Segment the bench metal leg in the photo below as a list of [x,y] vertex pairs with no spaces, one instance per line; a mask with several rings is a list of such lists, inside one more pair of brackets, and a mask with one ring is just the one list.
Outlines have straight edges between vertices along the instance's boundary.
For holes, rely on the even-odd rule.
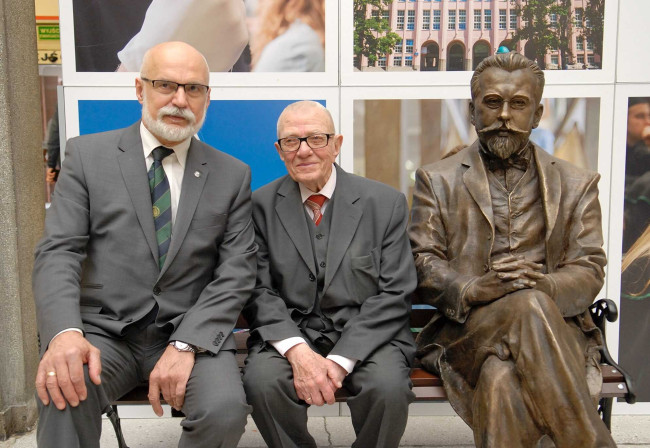
[[106,415],[111,422],[114,428],[115,433],[117,438],[118,446],[120,448],[129,448],[124,439],[121,427],[120,419],[118,414],[117,405],[111,405],[106,411]]
[[613,398],[600,398],[598,406],[598,412],[606,426],[611,433],[611,417],[613,405]]

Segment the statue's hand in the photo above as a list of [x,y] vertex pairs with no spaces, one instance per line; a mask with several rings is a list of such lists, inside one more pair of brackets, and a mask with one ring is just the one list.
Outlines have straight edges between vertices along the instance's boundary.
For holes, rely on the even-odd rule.
[[474,306],[486,304],[518,290],[528,288],[533,288],[535,285],[535,281],[530,279],[515,272],[500,272],[491,270],[473,282],[469,287],[466,294],[465,299],[469,306]]

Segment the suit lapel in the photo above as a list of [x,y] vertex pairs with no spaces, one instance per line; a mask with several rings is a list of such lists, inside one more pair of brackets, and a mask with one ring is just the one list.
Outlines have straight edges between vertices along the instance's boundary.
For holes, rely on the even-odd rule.
[[136,215],[152,254],[154,261],[158,261],[158,248],[155,236],[155,229],[152,210],[151,194],[148,182],[146,165],[139,130],[140,122],[138,122],[126,129],[118,145],[118,163],[126,186],[135,210]]
[[359,194],[354,188],[350,181],[350,176],[337,165],[335,165],[337,172],[335,195],[332,205],[332,210],[327,209],[325,213],[332,212],[329,239],[328,238],[327,261],[323,290],[323,294],[326,291],[339,267],[356,231],[363,213]]
[[201,144],[193,137],[187,155],[187,156],[178,208],[176,215],[175,221],[172,227],[172,236],[169,250],[164,264],[160,274],[162,276],[177,254],[187,233],[189,226],[198,204],[206,181],[210,172]]
[[555,161],[542,150],[535,146],[533,149],[538,171],[543,207],[545,212],[546,230],[546,234],[545,238],[548,246],[549,240],[556,224],[562,191],[561,186],[561,181],[559,173],[554,165]]
[[462,163],[468,168],[463,175],[463,181],[470,194],[480,209],[482,213],[490,225],[494,234],[494,221],[490,190],[485,167],[478,150],[478,139],[469,149]]
[[282,225],[304,262],[308,267],[312,274],[316,275],[313,252],[306,220],[304,214],[302,202],[298,184],[287,175],[285,180],[278,190],[277,194],[282,197],[277,203],[275,210]]

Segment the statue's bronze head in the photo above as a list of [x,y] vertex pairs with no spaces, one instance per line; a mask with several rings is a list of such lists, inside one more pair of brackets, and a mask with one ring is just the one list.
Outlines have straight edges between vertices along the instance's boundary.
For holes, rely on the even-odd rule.
[[497,156],[505,159],[522,148],[527,144],[531,130],[538,126],[544,109],[540,103],[545,82],[543,73],[536,64],[518,53],[496,54],[483,60],[476,69],[471,80],[471,90],[472,100],[470,104],[471,120],[484,147]]

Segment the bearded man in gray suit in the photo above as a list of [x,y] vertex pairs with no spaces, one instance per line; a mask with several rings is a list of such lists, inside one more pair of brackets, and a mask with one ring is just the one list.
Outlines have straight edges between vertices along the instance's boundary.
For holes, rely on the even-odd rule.
[[138,100],[143,104],[142,121],[124,129],[71,139],[46,224],[44,237],[37,246],[33,282],[42,354],[36,380],[40,414],[37,440],[40,447],[99,447],[102,413],[112,401],[142,382],[149,380],[149,398],[155,412],[161,416],[160,394],[173,407],[186,414],[179,447],[235,447],[244,431],[249,407],[246,402],[230,332],[255,283],[255,245],[251,215],[250,170],[246,165],[192,137],[202,125],[209,102],[209,69],[202,55],[187,43],[169,42],[149,49],[135,83]]
[[414,399],[409,377],[414,345],[409,326],[410,294],[415,287],[415,271],[406,234],[407,204],[404,195],[383,184],[347,173],[334,163],[344,138],[336,133],[330,113],[319,103],[306,101],[290,104],[278,119],[278,141],[275,146],[288,171],[287,175],[253,193],[253,215],[258,246],[258,276],[256,288],[244,311],[251,328],[244,380],[247,396],[253,407],[253,417],[268,446],[279,448],[317,446],[307,430],[307,406],[334,403],[336,390],[344,386],[352,396],[348,401],[357,438],[354,447],[397,447],[406,425],[409,403]]

